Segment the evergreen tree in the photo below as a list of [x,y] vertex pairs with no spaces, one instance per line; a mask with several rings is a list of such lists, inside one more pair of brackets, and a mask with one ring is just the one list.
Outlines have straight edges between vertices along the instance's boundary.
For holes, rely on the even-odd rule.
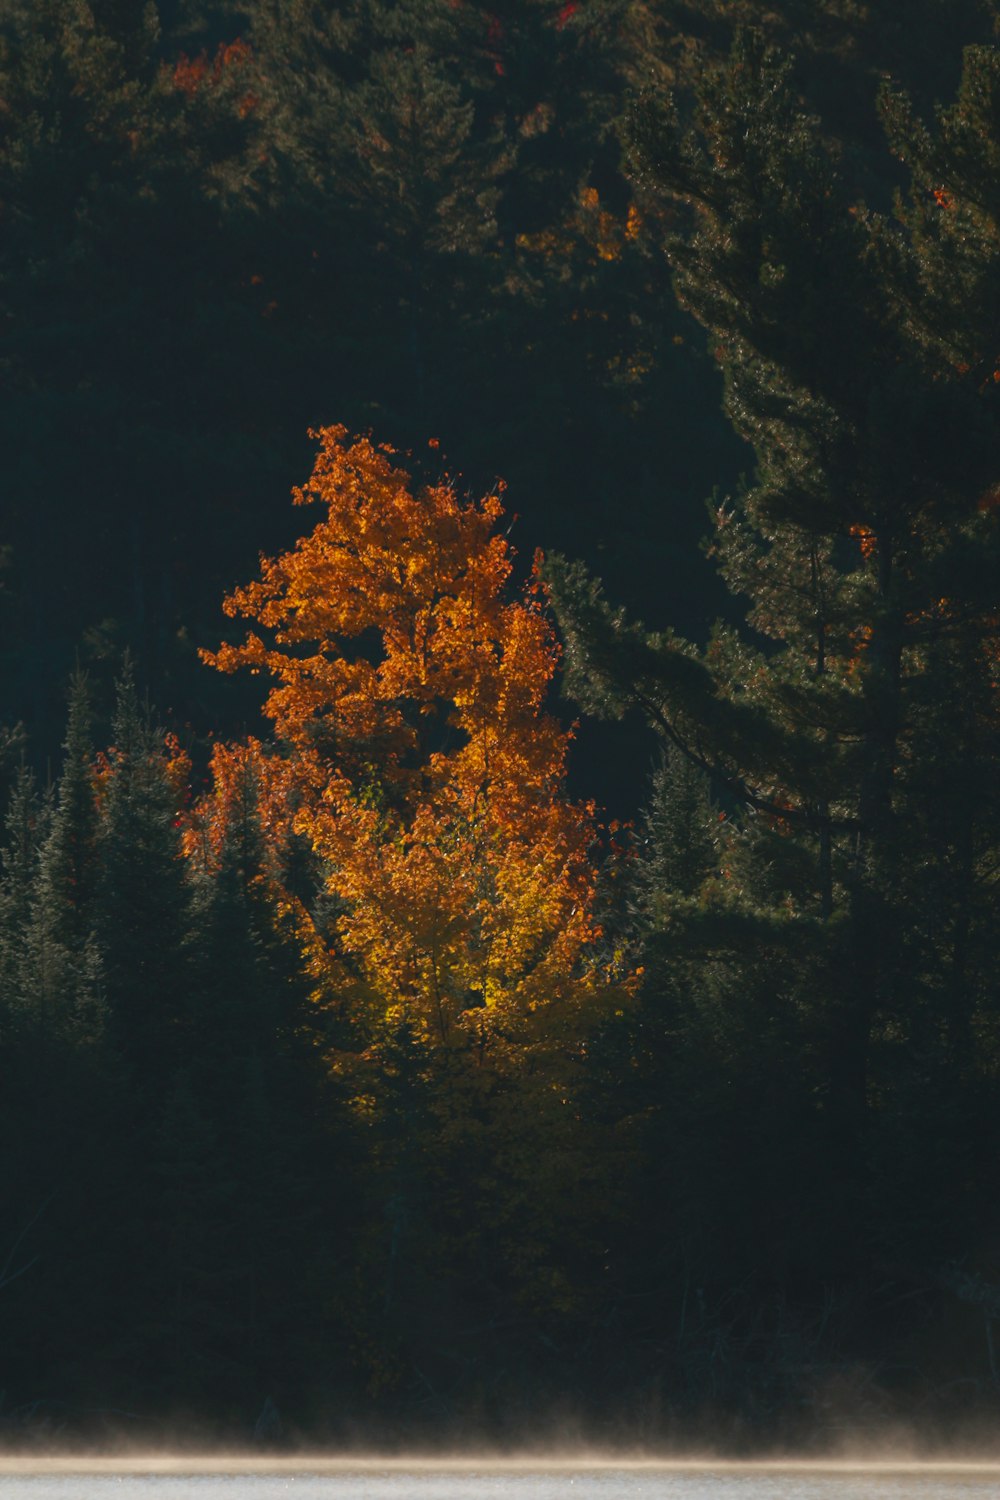
[[96,867],[97,814],[93,773],[94,752],[90,736],[89,688],[85,676],[78,672],[72,681],[62,770],[51,827],[42,852],[39,873],[40,892],[52,909],[53,935],[73,954],[81,953],[93,928]]
[[230,377],[218,379],[208,367],[260,317],[256,306],[242,319],[236,287],[244,273],[227,232],[252,176],[254,119],[237,56],[183,65],[165,39],[155,4],[41,0],[0,17],[0,87],[8,106],[0,123],[0,185],[8,220],[0,260],[0,308],[5,334],[5,542],[11,550],[12,639],[3,666],[7,692],[40,731],[43,742],[57,742],[55,681],[65,672],[79,633],[111,619],[139,646],[158,672],[175,671],[184,653],[172,634],[185,581],[176,565],[197,523],[203,534],[207,516],[184,506],[196,471],[214,470],[213,484],[225,494],[232,446],[205,440],[206,426],[243,424]]
[[130,1288],[132,1303],[130,1325],[132,1357],[143,1370],[147,1396],[193,1411],[233,1390],[242,1301],[234,1292],[230,1257],[235,1248],[230,1232],[236,1187],[216,1132],[194,1089],[188,1067],[173,1073],[147,1146],[146,1165],[153,1179],[148,1218],[142,1225],[141,1267]]
[[131,668],[127,666],[119,684],[112,729],[114,740],[99,777],[100,815],[98,838],[99,870],[96,898],[96,921],[105,975],[109,1036],[132,1076],[136,1104],[150,1105],[176,1069],[189,1060],[193,1038],[192,999],[185,941],[189,920],[189,897],[181,855],[179,824],[188,768],[175,743],[163,737],[137,699]]
[[[742,32],[727,63],[706,66],[690,122],[653,96],[638,107],[631,128],[636,167],[648,187],[685,206],[680,229],[666,243],[680,298],[706,327],[725,376],[726,412],[757,454],[753,483],[715,511],[714,555],[731,592],[748,598],[747,630],[719,626],[706,649],[628,623],[580,568],[553,561],[550,574],[576,690],[593,707],[640,706],[665,740],[710,774],[723,797],[744,810],[720,878],[702,886],[697,908],[676,916],[673,940],[732,976],[714,989],[710,1079],[736,1076],[780,1106],[773,1140],[809,1139],[825,1184],[825,1223],[848,1225],[872,1202],[866,1253],[890,1243],[899,1263],[946,1254],[965,1243],[988,1177],[956,1202],[957,1169],[996,1107],[987,1084],[996,1030],[989,981],[966,968],[972,949],[990,950],[993,923],[984,905],[998,829],[987,766],[995,761],[996,530],[989,499],[995,479],[996,400],[993,379],[969,378],[982,337],[985,288],[956,272],[964,254],[977,283],[986,272],[968,225],[995,233],[981,193],[954,169],[967,163],[972,109],[982,108],[994,53],[970,53],[960,105],[941,114],[940,141],[962,139],[961,157],[922,133],[902,102],[893,105],[897,151],[919,162],[912,201],[897,223],[859,205],[822,123],[801,109],[790,65],[755,32]],[[928,1243],[916,1241],[911,1210],[891,1209],[870,1163],[898,1174],[900,1129],[930,1097],[953,1211]],[[857,1246],[831,1231],[822,1260],[832,1278],[860,1275]],[[950,327],[970,332],[963,351],[942,349],[944,302]],[[705,981],[684,987],[686,1016],[704,1008]],[[971,198],[966,224],[948,222],[953,198]],[[786,1155],[785,1202],[804,1176]],[[796,1233],[799,1248],[815,1245],[806,1213]]]
[[[187,838],[193,873],[193,905],[189,947],[194,1002],[192,1064],[180,1080],[191,1142],[196,1111],[215,1162],[215,1290],[209,1319],[204,1312],[189,1324],[196,1348],[209,1338],[229,1388],[251,1401],[263,1386],[281,1399],[298,1391],[322,1341],[340,1334],[316,1308],[338,1303],[351,1248],[342,1231],[354,1190],[343,1139],[343,1122],[321,1049],[322,1037],[296,926],[285,907],[263,835],[258,782],[251,759],[230,761],[228,778],[219,773],[216,798],[203,804]],[[171,1212],[186,1213],[192,1226],[200,1221],[201,1209],[184,1194],[209,1191],[197,1174],[189,1181],[171,1166],[177,1110],[162,1126],[156,1157],[171,1177]],[[203,1274],[209,1276],[208,1249],[202,1247]],[[329,1192],[316,1193],[317,1182],[328,1183]]]
[[89,881],[83,873],[92,859],[93,804],[88,776],[84,688],[75,686],[65,768],[54,800],[35,797],[28,772],[22,772],[13,796],[0,905],[0,1071],[3,1077],[1,1127],[6,1194],[0,1241],[23,1266],[23,1284],[4,1310],[4,1346],[18,1352],[7,1373],[15,1391],[47,1378],[38,1350],[68,1349],[78,1337],[86,1347],[101,1327],[101,1298],[88,1297],[87,1288],[104,1250],[101,1221],[94,1209],[103,1199],[109,1163],[106,1132],[111,1080],[102,1044],[103,1008],[101,962],[85,905],[76,905]]
[[652,777],[652,798],[644,820],[641,856],[634,882],[638,912],[650,919],[654,915],[658,894],[669,891],[684,897],[695,896],[718,862],[718,824],[722,815],[715,812],[706,775],[673,744],[667,744]]
[[37,875],[39,848],[45,837],[47,810],[38,793],[33,772],[22,763],[15,778],[5,819],[5,839],[0,859],[0,993],[5,1014],[12,1017],[20,1007],[23,990],[25,966],[25,938],[31,919],[32,899]]

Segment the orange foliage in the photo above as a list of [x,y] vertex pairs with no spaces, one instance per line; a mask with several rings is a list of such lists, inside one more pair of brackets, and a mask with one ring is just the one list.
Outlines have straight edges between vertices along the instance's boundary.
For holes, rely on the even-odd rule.
[[387,449],[333,426],[317,433],[321,446],[310,481],[293,498],[325,506],[324,518],[289,553],[262,561],[260,579],[226,599],[226,613],[256,622],[244,642],[204,654],[220,670],[266,672],[273,681],[266,705],[283,753],[267,758],[259,746],[216,751],[214,797],[223,809],[240,756],[251,756],[260,767],[273,832],[284,820],[320,857],[336,911],[333,959],[341,992],[381,1014],[404,1013],[438,1041],[549,1005],[581,997],[581,964],[593,938],[592,810],[566,801],[562,789],[568,735],[543,707],[559,657],[555,639],[536,592],[510,599],[511,550],[495,529],[503,511],[497,495],[466,503],[447,480],[417,490]]
[[164,774],[177,800],[178,808],[182,807],[188,800],[190,790],[191,760],[187,751],[181,744],[176,733],[168,732],[164,738]]
[[192,59],[182,52],[173,68],[172,81],[175,89],[189,97],[193,97],[205,83],[209,73],[207,54],[203,52],[198,56]]
[[274,773],[279,764],[265,756],[260,742],[252,738],[242,745],[214,744],[210,763],[211,789],[199,801],[187,819],[182,842],[184,853],[215,870],[220,864],[226,839],[242,829],[261,833],[268,846],[277,846],[290,832],[290,810],[283,783]]
[[863,558],[868,559],[874,555],[877,549],[877,539],[872,529],[862,524],[854,524],[849,527],[849,535],[859,541]]
[[[190,794],[191,758],[175,733],[169,732],[163,736],[162,748],[158,746],[151,757],[157,764],[175,800],[174,826],[180,826]],[[91,772],[96,806],[101,812],[106,806],[109,790],[125,759],[123,752],[114,744],[96,754]]]
[[576,210],[560,229],[550,228],[535,232],[520,232],[516,237],[517,248],[550,258],[570,256],[578,243],[583,245],[597,261],[612,262],[619,260],[626,246],[640,240],[643,219],[634,204],[629,206],[624,222],[602,206],[597,189],[588,185],[579,192]]
[[[225,78],[246,65],[253,55],[251,46],[238,36],[233,42],[220,44],[212,62],[204,50],[194,58],[181,53],[170,75],[173,87],[191,99],[204,89],[218,86]],[[252,112],[258,102],[257,97],[250,92],[239,101],[238,112],[241,118]]]

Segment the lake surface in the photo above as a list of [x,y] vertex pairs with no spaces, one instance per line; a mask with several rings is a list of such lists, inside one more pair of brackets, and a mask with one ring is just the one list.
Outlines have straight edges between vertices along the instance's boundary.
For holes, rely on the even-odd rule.
[[343,1465],[260,1467],[240,1473],[221,1466],[206,1472],[138,1472],[125,1464],[105,1465],[103,1473],[39,1465],[33,1472],[15,1472],[17,1462],[0,1470],[0,1500],[971,1500],[1000,1497],[1000,1466],[945,1466],[808,1468],[721,1465],[689,1466],[604,1466],[594,1469],[526,1465],[515,1467],[429,1466],[417,1468]]

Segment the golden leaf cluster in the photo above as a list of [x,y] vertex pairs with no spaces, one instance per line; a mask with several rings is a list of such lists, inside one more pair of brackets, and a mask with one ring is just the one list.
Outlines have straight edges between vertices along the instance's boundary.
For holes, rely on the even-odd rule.
[[320,445],[312,477],[293,498],[325,508],[317,526],[288,553],[261,561],[260,577],[225,600],[226,612],[253,622],[244,640],[205,655],[220,670],[266,672],[272,685],[264,708],[274,727],[277,749],[267,754],[261,745],[217,750],[215,804],[205,826],[224,826],[239,768],[248,756],[257,763],[269,836],[303,838],[319,861],[335,918],[328,939],[335,990],[375,1014],[401,1014],[440,1044],[525,1022],[538,1008],[578,1001],[593,940],[593,809],[567,801],[563,786],[568,733],[544,706],[558,661],[558,646],[536,589],[511,596],[512,552],[497,526],[503,511],[498,493],[468,502],[448,480],[416,487],[391,450],[330,426],[315,434]]

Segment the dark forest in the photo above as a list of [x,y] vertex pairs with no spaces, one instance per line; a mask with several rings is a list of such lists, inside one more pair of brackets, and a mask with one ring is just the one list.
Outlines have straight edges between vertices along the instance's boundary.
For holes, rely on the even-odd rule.
[[567,1431],[614,1443],[820,1446],[903,1422],[931,1443],[996,1412],[1000,1397],[1000,18],[993,0],[0,0],[0,1401],[0,1444],[162,1439],[343,1443],[524,1442]]

